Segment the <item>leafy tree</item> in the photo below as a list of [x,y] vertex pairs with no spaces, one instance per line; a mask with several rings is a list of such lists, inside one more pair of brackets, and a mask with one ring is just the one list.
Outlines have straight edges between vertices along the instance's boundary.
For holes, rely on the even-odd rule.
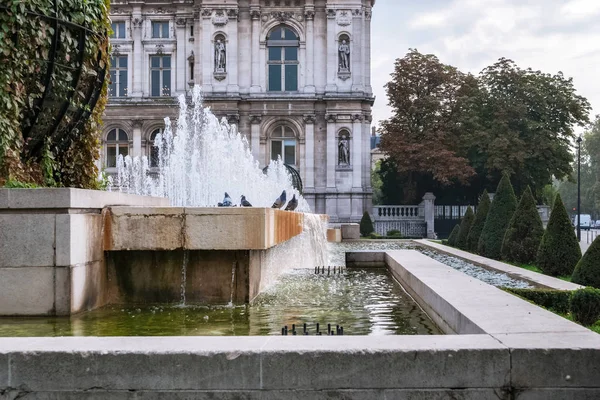
[[468,207],[466,212],[461,222],[460,226],[460,230],[457,239],[456,243],[456,247],[461,248],[459,249],[467,250],[467,241],[468,235],[471,230],[474,220],[475,216],[471,207]]
[[531,189],[527,187],[511,220],[504,237],[502,248],[502,258],[509,261],[527,264],[534,262],[544,231],[543,224],[538,211],[536,205]]
[[459,234],[460,230],[460,224],[456,224],[448,238],[447,244],[451,246],[456,247]]
[[362,218],[361,217],[360,226],[360,232],[361,236],[365,237],[369,235],[374,232],[374,229],[372,221],[368,212],[366,211],[365,211]]
[[372,201],[374,205],[385,204],[382,203],[383,197],[382,189],[383,183],[381,176],[381,168],[382,160],[380,160],[375,163],[375,167],[371,170],[371,185],[373,193]]
[[472,252],[477,252],[479,240],[485,224],[491,203],[487,190],[484,190],[483,194],[482,194],[480,199],[472,226],[467,238],[467,249]]
[[572,276],[572,282],[586,286],[591,286],[600,289],[600,235],[593,242],[587,250],[576,266]]
[[555,201],[546,230],[542,238],[537,255],[536,265],[545,273],[554,276],[566,276],[572,274],[576,265],[581,258],[581,250],[572,225],[562,201],[560,194],[557,194]]
[[478,250],[479,254],[489,258],[500,259],[503,240],[509,223],[516,209],[517,204],[515,195],[508,174],[504,174],[500,181],[489,211],[478,245]]

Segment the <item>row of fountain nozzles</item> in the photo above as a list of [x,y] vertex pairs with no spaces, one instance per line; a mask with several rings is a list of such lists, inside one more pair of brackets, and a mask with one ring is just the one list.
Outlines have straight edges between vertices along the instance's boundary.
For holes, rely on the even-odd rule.
[[324,266],[316,266],[314,272],[316,274],[325,274],[327,271],[327,275],[330,275],[332,272],[332,268],[333,270],[333,274],[341,274],[345,268],[346,267],[340,266],[327,266],[327,268]]
[[[327,336],[332,336],[336,335],[340,336],[344,334],[343,331],[343,327],[339,325],[335,325],[335,334],[332,329],[332,325],[327,323]],[[288,327],[287,325],[281,328],[281,332],[282,336],[286,336],[290,333],[295,336],[297,335],[296,326],[295,324],[292,324],[292,328],[291,331],[288,331]],[[316,331],[315,335],[321,336],[324,334],[320,330],[320,324],[316,322]],[[302,336],[308,336],[309,334],[306,322],[303,325],[303,331]]]

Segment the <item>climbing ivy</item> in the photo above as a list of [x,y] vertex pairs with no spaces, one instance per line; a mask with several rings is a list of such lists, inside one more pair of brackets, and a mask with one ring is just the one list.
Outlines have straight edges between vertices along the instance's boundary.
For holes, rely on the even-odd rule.
[[99,128],[107,97],[109,66],[109,41],[110,21],[108,16],[109,0],[4,0],[0,6],[0,133],[0,186],[10,182],[47,186],[64,186],[96,189],[98,172],[94,162],[99,156]]

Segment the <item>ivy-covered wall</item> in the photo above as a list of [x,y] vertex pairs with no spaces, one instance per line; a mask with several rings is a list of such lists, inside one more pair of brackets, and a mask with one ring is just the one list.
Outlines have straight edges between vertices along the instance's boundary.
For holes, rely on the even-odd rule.
[[108,14],[109,0],[4,0],[0,5],[0,186],[16,182],[44,186],[63,186],[85,188],[97,188],[98,169],[93,162],[99,157],[99,128],[107,97],[109,65],[109,42],[110,20]]

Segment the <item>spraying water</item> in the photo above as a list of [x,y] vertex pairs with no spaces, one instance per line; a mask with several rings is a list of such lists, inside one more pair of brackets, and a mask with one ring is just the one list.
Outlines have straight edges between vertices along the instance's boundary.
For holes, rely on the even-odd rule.
[[256,207],[270,207],[285,188],[289,200],[294,193],[299,200],[297,211],[310,212],[307,202],[293,186],[291,177],[281,160],[272,161],[265,175],[251,153],[247,139],[238,132],[236,126],[230,126],[224,118],[221,122],[208,108],[203,107],[200,86],[195,86],[189,107],[183,94],[179,98],[180,112],[174,128],[169,118],[165,118],[165,132],[156,136],[155,145],[158,149],[158,158],[156,172],[150,169],[147,157],[119,157],[117,165],[118,173],[116,183],[120,191],[135,194],[168,197],[172,206],[202,207],[212,207],[223,201],[224,193],[228,192],[234,203],[238,205],[242,194]]

